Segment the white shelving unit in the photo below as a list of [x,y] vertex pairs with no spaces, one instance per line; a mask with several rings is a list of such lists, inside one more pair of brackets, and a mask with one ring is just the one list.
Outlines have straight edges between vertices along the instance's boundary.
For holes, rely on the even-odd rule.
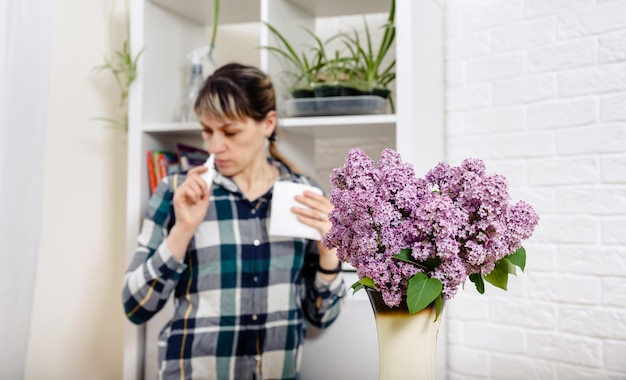
[[[279,121],[284,133],[280,144],[281,150],[292,159],[297,166],[307,172],[313,173],[315,168],[314,139],[342,138],[354,136],[376,139],[395,135],[396,143],[395,149],[421,173],[444,159],[443,102],[443,5],[437,0],[396,0],[396,114],[297,118],[284,118]],[[176,123],[180,97],[187,81],[189,64],[185,57],[193,48],[208,44],[214,3],[210,0],[131,0],[131,44],[134,50],[144,49],[136,83],[131,90],[129,101],[127,208],[127,262],[134,256],[140,225],[149,195],[145,159],[147,149],[173,149],[177,141],[201,146],[200,128],[195,123]],[[265,21],[275,26],[295,43],[309,40],[301,25],[314,30],[316,18],[388,12],[389,2],[380,0],[222,0],[216,54],[219,62],[237,61],[257,65],[272,75],[278,88],[281,68],[274,56],[260,46],[274,43],[268,31],[260,22]],[[156,341],[145,333],[155,327],[135,326],[127,322],[125,334],[124,380],[153,379],[154,369],[144,365],[144,357],[154,355]],[[163,315],[155,324],[161,325],[167,316]],[[445,344],[440,333],[439,344]]]

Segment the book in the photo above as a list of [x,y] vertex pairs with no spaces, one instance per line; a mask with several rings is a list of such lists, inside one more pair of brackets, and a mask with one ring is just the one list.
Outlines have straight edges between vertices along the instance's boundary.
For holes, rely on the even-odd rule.
[[178,156],[176,152],[160,150],[148,150],[146,155],[148,175],[149,179],[150,194],[152,194],[160,181],[168,175],[180,172],[180,169],[178,160]]
[[180,172],[179,162],[177,154],[178,153],[166,151],[160,151],[158,158],[159,160],[160,178],[163,178],[169,175]]
[[190,169],[196,166],[203,165],[209,156],[209,153],[204,149],[189,145],[178,143],[176,146],[176,151],[160,150],[148,150],[146,156],[150,194],[153,194],[160,181],[166,176],[177,173],[185,173]]
[[155,171],[153,158],[152,151],[148,150],[146,159],[147,163],[148,172],[149,186],[150,193],[151,195],[154,191],[156,187],[157,183],[157,179]]

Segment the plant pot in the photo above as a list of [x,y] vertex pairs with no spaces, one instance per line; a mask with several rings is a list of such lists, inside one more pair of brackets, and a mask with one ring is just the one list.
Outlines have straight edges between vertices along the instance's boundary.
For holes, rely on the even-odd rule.
[[291,94],[293,98],[310,98],[315,97],[315,94],[313,90],[309,88],[298,88],[291,91]]
[[388,99],[391,93],[392,92],[388,89],[382,88],[374,88],[371,93],[373,95],[379,96],[384,98],[387,99]]
[[437,336],[442,315],[435,321],[436,312],[433,304],[421,311],[412,315],[408,313],[408,308],[404,299],[399,307],[391,308],[384,303],[380,292],[370,289],[366,289],[375,317],[378,338],[379,358],[379,380],[402,380],[406,379],[423,380],[435,380],[435,359],[437,347]]
[[340,96],[360,96],[369,95],[370,93],[369,91],[365,91],[353,86],[346,85],[342,85],[341,87],[340,85]]
[[315,97],[331,97],[340,96],[340,92],[341,86],[334,84],[322,84],[318,85],[315,85],[313,90],[315,94]]

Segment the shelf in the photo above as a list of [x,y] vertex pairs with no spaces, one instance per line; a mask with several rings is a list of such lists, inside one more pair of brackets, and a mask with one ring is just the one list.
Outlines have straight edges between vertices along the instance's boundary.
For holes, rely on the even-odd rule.
[[[394,133],[395,129],[396,118],[396,114],[386,114],[382,115],[372,115],[316,117],[279,118],[279,125],[283,130],[286,133],[309,137],[332,137],[369,136],[387,136]],[[199,138],[201,130],[198,124],[194,122],[184,123],[173,123],[147,123],[142,125],[142,131],[146,133],[157,134],[179,134],[188,135],[197,134]]]
[[396,120],[396,114],[386,114],[382,115],[357,115],[317,117],[281,118],[278,125],[282,126],[285,133],[291,133],[303,136],[323,138],[339,138],[357,136],[387,136],[395,134]]
[[[213,1],[207,0],[149,0],[153,3],[196,23],[203,25],[212,25],[213,21]],[[233,24],[259,21],[260,9],[260,0],[225,0],[220,3],[219,25]]]
[[313,1],[309,0],[290,0],[290,2],[296,5],[310,14],[316,17],[332,17],[350,15],[357,15],[371,13],[381,13],[389,11],[389,1],[371,0],[317,0]]
[[[388,12],[389,3],[385,1],[375,0],[288,0],[295,5],[314,17],[325,17]],[[202,25],[211,25],[213,17],[213,1],[207,0],[148,0],[163,8]],[[234,24],[260,21],[260,6],[261,0],[229,0],[220,2],[220,24]]]
[[176,133],[197,133],[198,135],[201,133],[201,129],[198,123],[194,122],[181,123],[179,122],[172,122],[170,123],[144,123],[142,126],[142,132],[149,133],[165,134]]

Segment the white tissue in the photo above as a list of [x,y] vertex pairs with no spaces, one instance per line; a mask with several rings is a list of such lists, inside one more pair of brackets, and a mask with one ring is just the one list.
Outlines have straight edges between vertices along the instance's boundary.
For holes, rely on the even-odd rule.
[[306,206],[298,202],[294,199],[295,195],[301,195],[306,190],[320,194],[323,194],[319,188],[297,183],[279,181],[274,184],[271,206],[271,210],[269,231],[269,235],[273,236],[292,237],[299,237],[314,240],[320,240],[321,236],[318,230],[298,221],[296,215],[289,209],[293,206],[306,208]]

